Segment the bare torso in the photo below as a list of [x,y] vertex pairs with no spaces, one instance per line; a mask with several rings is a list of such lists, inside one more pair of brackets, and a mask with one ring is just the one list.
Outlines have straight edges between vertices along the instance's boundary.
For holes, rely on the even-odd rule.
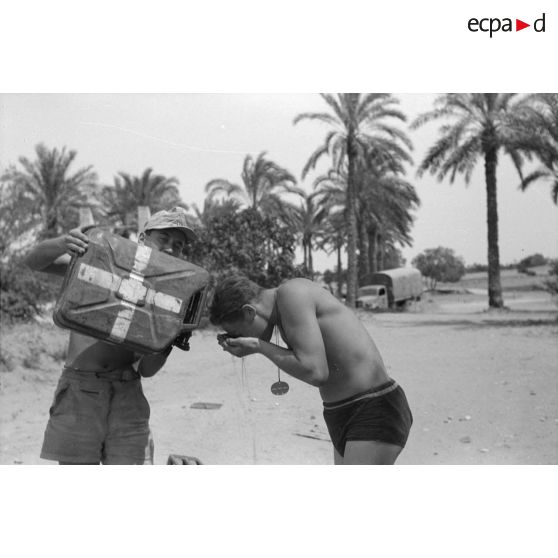
[[94,372],[115,370],[132,364],[139,356],[132,351],[120,345],[115,345],[84,335],[75,332],[71,332],[69,341],[68,354],[66,360],[66,366],[81,370]]
[[[329,292],[313,282],[302,279],[294,279],[300,286],[311,299],[322,336],[329,370],[328,380],[319,388],[323,401],[337,401],[351,396],[386,382],[389,378],[381,356],[374,342],[353,310],[347,307]],[[281,326],[281,315],[279,315],[279,329],[284,341],[289,345],[288,334]],[[281,286],[278,290],[278,308],[283,306],[281,302]]]

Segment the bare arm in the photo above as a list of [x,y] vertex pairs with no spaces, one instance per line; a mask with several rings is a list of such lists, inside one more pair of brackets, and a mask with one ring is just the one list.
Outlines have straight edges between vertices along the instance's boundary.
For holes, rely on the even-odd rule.
[[164,365],[172,349],[172,344],[168,348],[158,353],[154,353],[143,355],[139,361],[137,372],[143,377],[150,377],[155,375]]
[[71,258],[72,254],[83,254],[87,248],[88,242],[88,238],[82,231],[80,227],[72,230],[66,234],[56,238],[46,240],[40,243],[32,249],[25,259],[25,263],[32,269],[58,275],[64,275]]
[[277,303],[284,331],[291,349],[287,349],[259,339],[249,338],[228,338],[223,346],[227,351],[236,356],[244,356],[248,354],[261,353],[283,370],[295,378],[317,387],[322,385],[328,380],[329,372],[324,344],[316,313],[315,301],[308,286],[300,282],[291,282],[279,288]]
[[259,352],[265,356],[281,369],[290,375],[304,382],[314,386],[319,387],[327,381],[328,375],[328,369],[316,366],[311,362],[306,362],[298,357],[294,350],[289,350],[275,345],[259,339]]

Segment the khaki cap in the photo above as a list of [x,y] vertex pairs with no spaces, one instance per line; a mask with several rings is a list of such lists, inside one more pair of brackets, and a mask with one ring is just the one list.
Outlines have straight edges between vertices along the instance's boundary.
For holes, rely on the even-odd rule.
[[185,210],[180,207],[176,207],[170,210],[162,210],[155,213],[148,219],[142,229],[142,232],[155,229],[178,229],[184,232],[188,241],[194,241],[198,238],[196,234],[188,224]]

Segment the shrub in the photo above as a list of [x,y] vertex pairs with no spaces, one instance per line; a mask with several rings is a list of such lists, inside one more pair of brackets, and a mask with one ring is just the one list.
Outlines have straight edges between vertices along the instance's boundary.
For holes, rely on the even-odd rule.
[[3,349],[0,352],[0,371],[4,372],[5,371],[11,372],[15,367],[15,362],[13,356],[9,353]]
[[274,219],[260,215],[256,210],[248,209],[236,213],[231,212],[209,218],[199,233],[197,242],[193,244],[190,254],[192,260],[217,276],[227,275],[232,270],[240,271],[252,280],[264,287],[276,286],[284,280],[304,273],[294,265],[294,249],[296,242],[294,232]]
[[542,254],[537,253],[524,258],[518,263],[517,268],[518,272],[523,273],[527,273],[528,268],[533,267],[544,265],[548,262]]
[[10,371],[22,367],[30,369],[40,369],[41,371],[56,370],[60,369],[60,362],[65,359],[68,342],[68,332],[50,323],[39,323],[34,320],[26,323],[2,324],[2,335],[0,339],[0,363],[3,371]]
[[416,256],[412,262],[415,267],[420,270],[423,276],[427,278],[430,289],[434,289],[438,282],[456,282],[460,280],[465,273],[465,265],[463,259],[455,255],[453,250],[449,248],[439,247],[438,248],[428,249]]
[[4,261],[0,261],[0,312],[2,321],[9,323],[28,321],[39,312],[42,304],[54,301],[61,285],[61,278],[30,270],[23,262],[23,258],[19,255],[15,255]]
[[384,249],[383,264],[382,269],[390,269],[402,267],[405,265],[406,261],[402,254],[400,250],[395,247],[391,245],[387,245]]
[[551,260],[549,269],[548,274],[551,278],[544,281],[544,286],[546,290],[553,294],[558,294],[558,259]]

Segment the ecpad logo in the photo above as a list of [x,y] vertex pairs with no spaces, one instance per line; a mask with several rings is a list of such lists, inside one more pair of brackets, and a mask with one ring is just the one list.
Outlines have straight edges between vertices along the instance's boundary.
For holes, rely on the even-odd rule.
[[[499,31],[506,32],[519,31],[531,26],[532,25],[519,19],[515,18],[515,29],[513,28],[512,19],[510,18],[480,18],[482,19],[472,18],[468,20],[468,30],[472,32],[489,32],[489,36],[491,39],[493,34]],[[533,28],[535,32],[545,32],[545,13],[543,13],[541,17],[535,20],[533,24]]]

